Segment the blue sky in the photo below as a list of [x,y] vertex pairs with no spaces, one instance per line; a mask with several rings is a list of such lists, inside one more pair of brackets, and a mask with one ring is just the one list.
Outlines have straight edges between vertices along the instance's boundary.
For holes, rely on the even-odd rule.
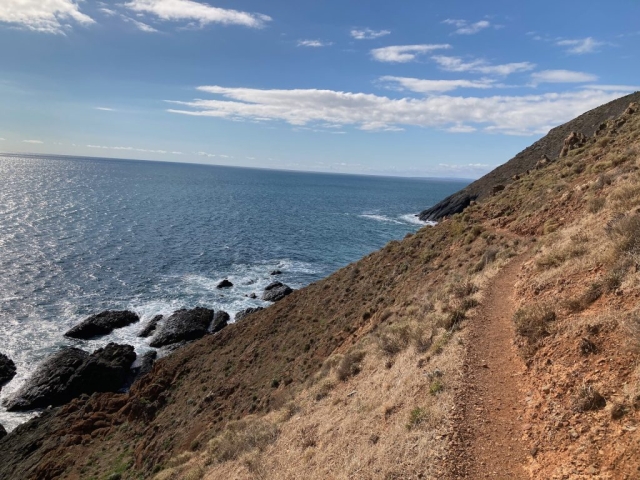
[[595,106],[640,89],[640,0],[515,2],[511,1],[356,1],[144,0],[95,1],[55,0],[0,0],[0,151],[80,155],[368,174],[476,177],[505,161],[555,126]]

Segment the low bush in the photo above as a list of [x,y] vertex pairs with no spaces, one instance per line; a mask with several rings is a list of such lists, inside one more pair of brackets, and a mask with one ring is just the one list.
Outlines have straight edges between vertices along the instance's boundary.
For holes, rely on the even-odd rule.
[[600,410],[606,406],[606,400],[592,385],[584,384],[579,388],[574,400],[574,410],[578,412],[583,412],[596,410]]
[[514,320],[518,334],[526,338],[530,345],[535,345],[543,338],[549,335],[549,324],[556,320],[556,313],[550,306],[541,304],[536,304],[531,306],[521,308],[514,314]]
[[343,356],[336,370],[336,375],[339,381],[344,381],[353,376],[357,375],[361,370],[361,363],[365,355],[365,351],[356,351],[354,352],[350,352]]
[[411,327],[407,325],[393,325],[380,332],[377,338],[378,344],[383,352],[388,355],[395,355],[406,349],[409,345],[412,337]]
[[220,463],[236,459],[244,453],[254,450],[263,450],[277,439],[279,431],[277,426],[265,421],[253,418],[247,418],[233,422],[229,422],[226,429],[210,441],[208,447],[208,452],[212,460]]
[[412,430],[423,426],[428,423],[430,416],[428,410],[424,408],[417,407],[411,410],[407,424],[407,429]]

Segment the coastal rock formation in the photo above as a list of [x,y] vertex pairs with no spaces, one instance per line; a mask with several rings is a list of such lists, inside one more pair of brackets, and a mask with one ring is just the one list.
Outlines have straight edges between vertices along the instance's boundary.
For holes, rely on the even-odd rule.
[[16,367],[13,361],[8,357],[0,352],[0,391],[4,384],[8,382],[15,376],[16,372]]
[[4,427],[0,424],[0,440],[2,440],[7,434],[7,433]]
[[[564,124],[554,128],[544,137],[518,154],[513,158],[463,189],[446,198],[435,205],[421,212],[419,218],[423,221],[437,221],[461,212],[469,206],[472,201],[482,200],[491,196],[493,186],[501,184],[507,185],[513,182],[515,176],[522,176],[535,168],[537,162],[545,155],[550,159],[558,158],[564,146],[564,141],[573,131],[591,138],[601,128],[608,128],[600,125],[624,113],[632,115],[640,101],[640,92],[636,92],[596,108]],[[618,119],[617,122],[624,122],[624,119]]]
[[235,321],[237,322],[243,319],[249,315],[258,311],[260,311],[264,309],[263,307],[251,307],[253,308],[248,308],[240,311],[236,313],[235,317]]
[[110,343],[105,347],[97,350],[92,354],[76,348],[68,348],[61,351],[46,360],[41,364],[33,375],[21,389],[6,404],[8,411],[21,411],[47,407],[61,405],[82,394],[91,394],[95,392],[117,391],[126,380],[130,367],[136,357],[133,346]]
[[229,279],[225,279],[218,283],[218,284],[216,287],[216,288],[221,289],[225,288],[229,288],[233,287],[233,283],[228,280]]
[[124,327],[131,324],[139,321],[139,316],[133,312],[129,311],[106,311],[93,315],[63,334],[67,337],[79,339],[88,339],[109,334],[115,329]]
[[195,340],[200,338],[206,334],[213,319],[214,314],[214,310],[198,307],[191,310],[183,309],[176,311],[168,318],[164,322],[155,334],[150,343],[151,346],[156,348],[183,341]]
[[282,299],[286,296],[292,293],[293,291],[290,287],[280,282],[273,282],[265,288],[262,299],[266,301],[276,302]]
[[227,326],[229,321],[230,321],[230,317],[228,313],[224,311],[218,311],[214,314],[210,329],[211,333],[215,333],[221,330]]
[[150,335],[154,333],[156,329],[159,322],[163,319],[163,315],[156,315],[147,323],[139,333],[137,337],[146,338],[150,336]]
[[273,270],[270,274],[272,276],[281,275],[282,273],[282,271],[275,269],[277,270]]

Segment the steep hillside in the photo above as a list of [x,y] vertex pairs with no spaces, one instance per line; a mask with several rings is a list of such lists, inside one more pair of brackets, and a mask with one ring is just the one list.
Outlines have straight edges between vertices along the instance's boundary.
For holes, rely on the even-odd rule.
[[507,185],[513,181],[513,176],[522,175],[535,168],[536,164],[545,156],[553,160],[558,158],[565,140],[571,132],[580,133],[588,137],[592,136],[601,124],[620,115],[630,103],[640,101],[640,92],[636,92],[596,108],[564,124],[554,128],[544,137],[525,149],[510,160],[469,185],[465,188],[420,213],[420,219],[424,221],[437,221],[443,218],[463,211],[472,201],[481,200],[492,194],[493,188],[499,185]]
[[508,467],[510,478],[637,478],[640,448],[640,311],[640,245],[640,114],[636,103],[560,160],[546,163],[459,214],[386,247],[226,329],[183,348],[157,363],[152,372],[137,382],[128,394],[97,394],[48,411],[0,440],[0,478],[136,479],[301,478],[482,478]]

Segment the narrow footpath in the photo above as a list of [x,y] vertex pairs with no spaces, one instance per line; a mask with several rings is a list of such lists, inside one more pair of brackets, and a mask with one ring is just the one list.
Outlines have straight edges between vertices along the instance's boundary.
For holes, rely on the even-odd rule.
[[529,478],[524,468],[529,450],[522,439],[522,418],[524,407],[521,383],[525,366],[518,354],[513,341],[515,334],[512,318],[515,311],[515,284],[522,265],[529,258],[526,254],[516,258],[496,275],[488,289],[478,316],[467,324],[467,348],[463,384],[457,395],[451,444],[447,462],[448,478],[521,480]]

